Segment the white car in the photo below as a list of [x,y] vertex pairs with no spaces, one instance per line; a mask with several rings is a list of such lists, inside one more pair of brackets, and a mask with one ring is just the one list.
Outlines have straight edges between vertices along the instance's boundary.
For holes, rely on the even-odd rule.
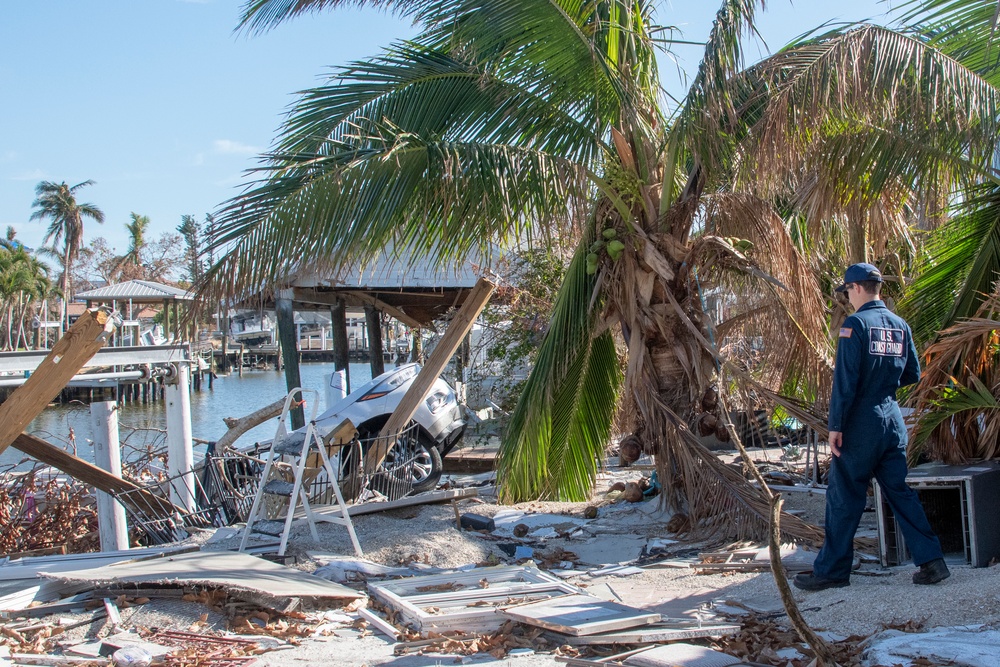
[[[445,380],[438,378],[425,399],[419,405],[413,417],[415,429],[411,437],[403,438],[392,448],[384,464],[386,468],[405,471],[406,480],[415,492],[430,490],[436,487],[443,470],[442,460],[460,441],[466,425],[454,391]],[[378,376],[337,401],[316,419],[317,430],[323,438],[345,419],[350,419],[357,429],[362,443],[376,436],[415,379],[421,368],[419,364],[413,363],[397,367]],[[348,465],[349,461],[340,461],[342,471]]]

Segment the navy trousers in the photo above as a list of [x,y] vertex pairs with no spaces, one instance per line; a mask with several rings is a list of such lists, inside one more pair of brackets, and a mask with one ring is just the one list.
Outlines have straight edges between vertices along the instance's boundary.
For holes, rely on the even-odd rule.
[[853,540],[866,505],[867,490],[872,476],[877,479],[902,531],[906,544],[918,566],[943,556],[940,544],[929,523],[916,493],[904,482],[908,471],[905,456],[906,435],[901,415],[897,407],[871,419],[864,419],[845,430],[841,457],[832,457],[826,500],[825,542],[815,561],[813,570],[815,576],[834,581],[848,581],[853,563]]

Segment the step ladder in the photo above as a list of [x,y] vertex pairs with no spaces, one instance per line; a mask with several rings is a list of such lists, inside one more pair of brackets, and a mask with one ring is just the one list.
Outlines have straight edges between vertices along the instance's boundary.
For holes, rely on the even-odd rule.
[[[255,495],[242,537],[239,552],[246,550],[251,532],[258,532],[281,537],[278,555],[284,556],[295,516],[297,504],[301,503],[314,541],[319,541],[315,518],[303,480],[308,458],[317,453],[326,472],[340,510],[340,516],[323,516],[322,521],[346,526],[357,557],[364,557],[325,445],[316,428],[315,421],[318,404],[317,391],[294,388],[286,397],[268,457],[261,475],[261,482]],[[305,398],[305,394],[311,394],[312,410],[309,421],[304,431],[288,431],[287,426],[289,414],[296,397]],[[287,509],[283,520],[273,520],[260,517],[266,498],[287,497]],[[292,483],[272,473],[277,472],[275,463],[290,465],[295,470]],[[346,427],[353,431],[353,426],[346,420],[334,432],[340,432]]]

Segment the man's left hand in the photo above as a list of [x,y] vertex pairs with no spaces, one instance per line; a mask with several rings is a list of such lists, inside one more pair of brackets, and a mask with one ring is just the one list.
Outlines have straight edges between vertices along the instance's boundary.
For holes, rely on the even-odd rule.
[[838,457],[841,455],[842,441],[842,432],[834,431],[829,431],[829,442],[833,455]]

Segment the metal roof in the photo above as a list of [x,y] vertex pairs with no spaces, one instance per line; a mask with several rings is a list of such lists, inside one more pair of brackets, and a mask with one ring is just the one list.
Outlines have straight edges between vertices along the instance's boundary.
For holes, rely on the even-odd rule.
[[75,300],[98,301],[106,302],[113,301],[125,301],[157,303],[166,300],[174,300],[193,301],[193,294],[185,290],[156,282],[141,280],[131,280],[126,282],[110,285],[100,288],[75,294]]

